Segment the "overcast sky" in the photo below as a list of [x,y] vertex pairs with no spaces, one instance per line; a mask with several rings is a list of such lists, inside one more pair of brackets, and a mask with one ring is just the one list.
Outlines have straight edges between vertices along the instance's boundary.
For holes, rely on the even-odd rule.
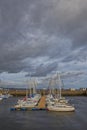
[[42,77],[47,77],[47,76],[57,72],[58,71],[66,75],[66,79],[64,78],[66,85],[74,87],[86,87],[87,81],[86,83],[87,77],[87,0],[0,0],[0,79],[6,81],[8,80],[8,82],[13,81],[19,80],[21,81],[24,79],[28,78],[29,75],[41,78]]

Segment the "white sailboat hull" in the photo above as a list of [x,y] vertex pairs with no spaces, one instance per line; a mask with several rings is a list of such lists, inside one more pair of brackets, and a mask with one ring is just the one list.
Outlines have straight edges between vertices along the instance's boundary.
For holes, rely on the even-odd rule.
[[23,104],[18,104],[13,107],[15,108],[30,108],[35,107],[35,104],[33,103],[27,103]]
[[59,106],[60,107],[56,106],[58,107],[53,106],[49,106],[47,107],[49,111],[62,112],[70,112],[75,111],[75,108],[73,106],[67,107],[69,106],[63,106],[65,107]]
[[0,97],[0,102],[3,98]]

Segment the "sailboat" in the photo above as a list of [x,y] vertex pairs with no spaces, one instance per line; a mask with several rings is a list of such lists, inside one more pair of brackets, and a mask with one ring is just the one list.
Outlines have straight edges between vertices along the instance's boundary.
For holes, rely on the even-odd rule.
[[63,97],[61,95],[61,85],[62,83],[60,78],[60,74],[57,74],[58,81],[59,87],[59,97],[55,99],[57,100],[54,101],[54,104],[49,103],[47,106],[47,109],[50,111],[63,112],[68,112],[75,111],[75,107],[73,105],[69,104],[67,100]]
[[54,96],[54,79],[52,77],[49,82],[49,93],[46,97],[46,105],[50,104],[54,104],[55,99]]
[[[28,96],[28,90],[26,87],[26,97],[24,99],[20,100],[19,99],[17,103],[14,107],[17,109],[20,108],[18,109],[26,108],[27,109],[32,108],[36,106],[41,97],[41,95],[37,94],[36,93],[36,88],[33,82],[30,80],[30,84],[29,91],[30,89],[29,94]],[[31,90],[31,86],[33,85],[33,90],[34,90],[32,94]]]

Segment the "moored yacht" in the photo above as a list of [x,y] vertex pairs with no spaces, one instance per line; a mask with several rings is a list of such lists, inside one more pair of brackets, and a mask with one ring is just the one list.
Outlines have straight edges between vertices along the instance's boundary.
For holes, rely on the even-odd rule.
[[59,97],[54,99],[53,103],[52,103],[50,98],[49,101],[47,104],[47,109],[50,111],[55,111],[64,112],[68,112],[75,111],[75,107],[73,105],[69,104],[67,100],[63,97],[61,95],[61,81],[59,73],[57,76],[58,77],[58,81],[60,90],[60,94]]
[[[41,97],[41,95],[36,93],[36,86],[32,83],[31,85],[31,83],[30,81],[30,85],[29,89],[30,91],[28,96],[28,89],[26,89],[26,95],[23,99],[19,99],[17,102],[17,104],[13,107],[17,109],[20,108],[18,109],[24,108],[28,108],[26,109],[31,108],[32,108],[36,106],[38,103]],[[31,92],[31,86],[33,84],[33,92]]]
[[50,111],[63,112],[70,112],[75,111],[75,107],[69,104],[63,103],[56,103],[54,104],[46,106],[48,107],[46,108]]

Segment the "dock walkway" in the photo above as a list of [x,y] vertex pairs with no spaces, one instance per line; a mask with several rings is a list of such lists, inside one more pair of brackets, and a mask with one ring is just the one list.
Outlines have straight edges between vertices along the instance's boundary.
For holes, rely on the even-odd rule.
[[46,108],[45,103],[46,105],[46,96],[42,96],[38,104],[37,108],[42,109]]

